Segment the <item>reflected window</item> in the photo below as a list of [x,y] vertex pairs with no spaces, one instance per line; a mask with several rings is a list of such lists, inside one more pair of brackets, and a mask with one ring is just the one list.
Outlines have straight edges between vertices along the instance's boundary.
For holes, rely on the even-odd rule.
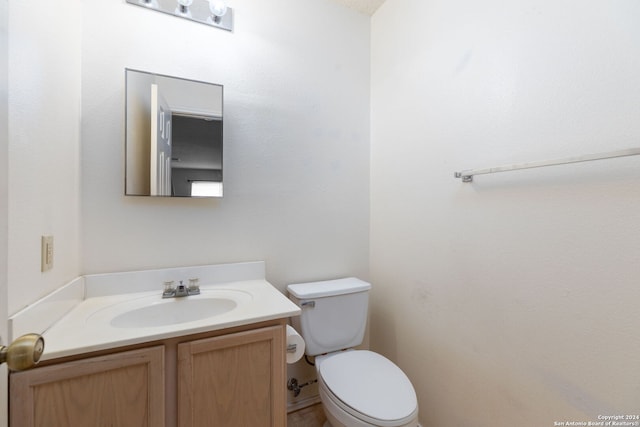
[[223,186],[221,182],[209,181],[191,181],[191,197],[223,197]]

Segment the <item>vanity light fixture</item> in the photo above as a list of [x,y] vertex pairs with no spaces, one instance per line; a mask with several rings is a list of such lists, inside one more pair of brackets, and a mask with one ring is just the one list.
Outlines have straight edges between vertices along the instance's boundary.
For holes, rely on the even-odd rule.
[[218,0],[126,0],[127,3],[144,7],[148,9],[158,11],[178,17],[183,18],[232,32],[233,30],[233,9],[227,6],[226,1]]
[[160,8],[160,6],[158,2],[160,0],[138,0],[138,5],[142,6],[149,9],[156,10]]

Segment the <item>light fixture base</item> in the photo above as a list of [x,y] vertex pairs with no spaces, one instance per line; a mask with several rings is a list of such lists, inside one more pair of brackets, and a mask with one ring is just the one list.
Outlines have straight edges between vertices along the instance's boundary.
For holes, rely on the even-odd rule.
[[[214,17],[210,11],[208,1],[196,1],[188,7],[188,14],[182,8],[181,10],[176,0],[126,0],[127,3],[174,16],[228,31],[233,33],[234,13],[233,8],[227,7],[226,13],[221,17]],[[182,13],[177,13],[178,10]]]

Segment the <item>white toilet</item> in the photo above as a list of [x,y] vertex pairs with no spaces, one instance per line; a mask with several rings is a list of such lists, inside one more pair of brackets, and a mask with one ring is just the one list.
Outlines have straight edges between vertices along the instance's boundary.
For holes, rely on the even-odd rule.
[[418,427],[418,408],[416,394],[410,381],[400,368],[384,357],[371,351],[351,349],[362,343],[367,321],[368,295],[371,285],[355,277],[335,280],[296,284],[287,286],[290,299],[302,309],[301,315],[293,319],[293,326],[301,333],[306,345],[305,353],[309,356],[316,356],[315,363],[318,376],[319,392],[328,421],[325,427]]

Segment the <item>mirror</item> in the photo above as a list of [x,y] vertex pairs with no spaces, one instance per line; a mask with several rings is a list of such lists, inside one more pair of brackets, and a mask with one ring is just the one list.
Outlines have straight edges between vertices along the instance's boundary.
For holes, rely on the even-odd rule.
[[125,160],[125,195],[141,196],[190,197],[223,197],[223,170],[222,165],[223,143],[223,86],[215,84],[126,69]]

